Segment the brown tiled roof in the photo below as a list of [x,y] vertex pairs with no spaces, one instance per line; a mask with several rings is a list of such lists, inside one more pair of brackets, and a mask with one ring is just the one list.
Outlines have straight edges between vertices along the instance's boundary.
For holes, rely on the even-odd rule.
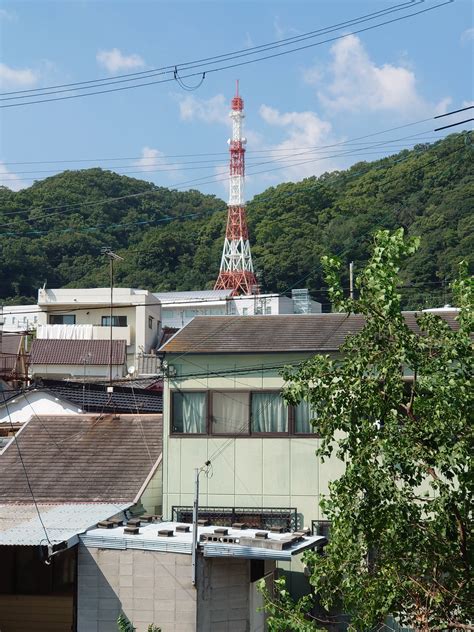
[[[95,365],[108,365],[110,361],[110,340],[68,340],[46,339],[37,339],[32,342],[30,357],[30,364],[59,364],[82,365],[86,358],[88,364]],[[126,340],[112,340],[112,364],[117,365],[121,365],[125,363],[126,353]]]
[[[96,415],[68,415],[64,416],[38,416],[31,419],[16,436],[0,456],[0,503],[32,501],[25,474],[25,468],[36,502],[132,502],[139,491],[162,451],[162,415],[121,415],[118,419],[111,415],[100,417]],[[25,466],[19,458],[18,446]]]
[[18,334],[7,334],[3,333],[0,337],[0,374],[6,374],[15,370],[18,358],[22,336]]
[[[326,314],[255,316],[199,316],[194,318],[169,341],[160,348],[160,352],[202,354],[296,352],[326,352],[338,350],[348,335],[359,332],[364,326],[365,320],[362,315],[352,314],[348,318],[346,314],[332,313]],[[419,334],[419,329],[416,323],[416,312],[405,312],[404,316],[409,327]],[[453,328],[457,328],[456,316],[457,312],[453,310],[439,313]]]

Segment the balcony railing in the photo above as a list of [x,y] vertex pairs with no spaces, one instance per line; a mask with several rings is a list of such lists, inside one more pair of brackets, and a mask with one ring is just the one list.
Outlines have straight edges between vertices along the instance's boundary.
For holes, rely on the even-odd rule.
[[[199,507],[198,519],[206,519],[212,524],[226,526],[230,526],[235,523],[246,523],[250,528],[265,529],[270,529],[273,527],[281,527],[287,531],[298,529],[297,508],[272,508],[238,507],[207,507]],[[192,523],[193,508],[190,506],[172,506],[172,520],[177,522]]]
[[[38,339],[85,340],[110,340],[110,326],[105,326],[84,324],[66,325],[58,325],[49,324],[45,325],[38,325],[36,334]],[[112,327],[112,340],[126,340],[127,345],[131,345],[131,335],[130,326]]]

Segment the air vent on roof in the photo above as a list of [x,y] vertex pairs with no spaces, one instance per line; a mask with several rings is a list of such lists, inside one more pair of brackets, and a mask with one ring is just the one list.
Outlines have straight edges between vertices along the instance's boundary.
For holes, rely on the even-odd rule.
[[172,537],[174,536],[174,532],[173,529],[162,529],[158,531],[158,536],[163,537]]
[[137,526],[126,526],[124,529],[124,534],[131,535],[138,535],[139,533],[139,527]]
[[190,526],[188,525],[177,525],[175,531],[181,533],[189,533],[190,531]]

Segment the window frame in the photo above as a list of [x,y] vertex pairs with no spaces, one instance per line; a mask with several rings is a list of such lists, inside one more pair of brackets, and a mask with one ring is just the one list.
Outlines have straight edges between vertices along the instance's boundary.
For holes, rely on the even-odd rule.
[[[191,388],[187,389],[170,389],[171,396],[170,399],[170,406],[169,435],[175,437],[200,437],[202,438],[210,436],[210,408],[209,404],[210,400],[210,393],[209,389],[205,390],[196,388],[194,389]],[[206,410],[205,423],[205,432],[201,433],[192,433],[178,432],[173,430],[174,404],[174,394],[179,393],[189,393],[187,392],[196,393],[204,393],[205,395]],[[222,437],[226,435],[218,435]]]
[[[303,433],[297,433],[295,430],[296,423],[295,414],[295,406],[291,405],[286,405],[287,411],[287,430],[284,432],[256,432],[252,430],[252,394],[278,393],[282,394],[282,388],[250,389],[236,389],[216,388],[212,389],[194,388],[190,388],[182,389],[174,388],[169,391],[170,397],[169,436],[175,438],[246,438],[306,438],[317,439],[321,437],[317,432]],[[248,431],[240,433],[212,433],[212,427],[213,422],[212,415],[212,399],[214,393],[229,393],[249,393],[249,410]],[[206,417],[205,432],[201,433],[189,433],[173,431],[174,401],[174,393],[196,392],[205,393],[206,397]]]
[[[53,325],[76,325],[76,314],[49,314],[48,317],[48,324]],[[73,319],[74,322],[70,323],[58,322],[50,322],[56,318],[62,318],[66,317]]]
[[[115,315],[115,313],[112,317],[112,327],[128,327],[128,320],[127,315]],[[110,319],[110,315],[101,315],[101,326],[104,327],[111,327],[110,322],[104,324],[104,320]],[[125,324],[114,324],[115,319],[119,320],[121,318],[125,319]]]

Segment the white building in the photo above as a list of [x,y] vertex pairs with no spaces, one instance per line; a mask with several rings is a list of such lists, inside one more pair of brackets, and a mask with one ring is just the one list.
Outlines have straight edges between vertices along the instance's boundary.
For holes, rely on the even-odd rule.
[[38,305],[11,305],[0,307],[0,324],[3,320],[3,332],[16,333],[30,331],[35,329],[40,319],[41,309]]
[[[38,294],[38,306],[37,339],[74,340],[110,340],[111,329],[110,314],[110,288],[66,289],[39,289]],[[127,288],[113,288],[112,340],[126,340],[127,364],[135,364],[137,355],[149,352],[156,347],[161,325],[161,311],[159,303],[153,295],[146,290]]]
[[182,328],[196,316],[231,315],[260,315],[310,313],[321,313],[321,304],[310,299],[309,295],[307,290],[293,290],[291,298],[277,294],[264,294],[248,296],[231,296],[233,290],[206,290],[204,291],[162,292],[153,294],[160,301],[162,308],[162,323],[164,327]]

